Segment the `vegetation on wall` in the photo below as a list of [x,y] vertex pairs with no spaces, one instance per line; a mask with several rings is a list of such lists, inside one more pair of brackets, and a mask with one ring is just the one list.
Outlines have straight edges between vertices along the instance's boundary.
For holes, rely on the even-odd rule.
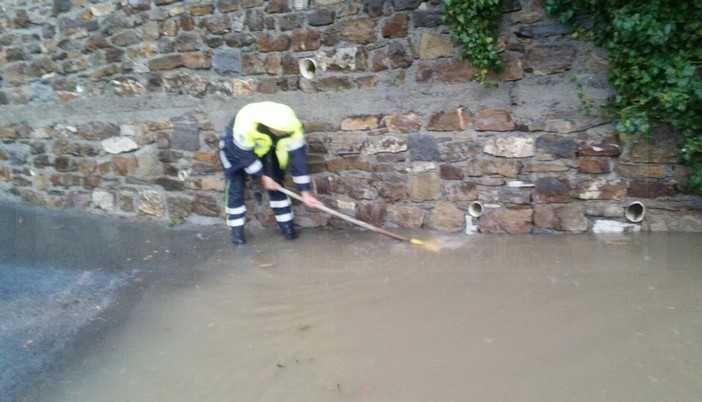
[[[688,190],[702,195],[702,45],[702,0],[650,0],[642,2],[633,2],[629,0],[545,0],[546,11],[575,27],[574,36],[592,40],[607,51],[610,61],[608,77],[617,94],[606,105],[618,132],[633,135],[650,135],[653,126],[663,123],[669,123],[685,137],[679,148],[680,161],[691,168]],[[477,69],[476,80],[483,82],[488,71],[501,69],[501,60],[494,47],[495,29],[501,15],[500,0],[444,0],[444,20],[454,41],[462,47],[461,58],[470,60]]]
[[485,83],[486,76],[489,71],[501,71],[503,67],[502,60],[494,47],[496,37],[495,32],[502,13],[500,4],[500,0],[443,0],[444,7],[443,20],[449,30],[452,40],[461,47],[460,59],[469,60],[475,69],[474,78],[481,83]]
[[[615,126],[619,133],[649,135],[653,125],[668,122],[685,136],[679,150],[680,161],[693,168],[687,189],[702,194],[702,46],[702,0],[651,0],[644,2],[633,2],[626,0],[546,0],[547,11],[558,16],[562,22],[573,24],[578,34],[592,40],[607,51],[610,61],[608,77],[617,94],[606,105],[613,117]],[[589,21],[593,26],[586,30],[580,21]]]

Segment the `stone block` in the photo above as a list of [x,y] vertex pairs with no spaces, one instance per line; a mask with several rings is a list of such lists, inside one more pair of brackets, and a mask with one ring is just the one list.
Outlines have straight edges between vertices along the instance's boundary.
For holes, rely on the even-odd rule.
[[362,115],[358,116],[355,116],[344,118],[341,123],[341,130],[346,131],[358,131],[369,130],[374,129],[379,127],[379,117],[374,115]]
[[478,200],[478,193],[476,185],[471,182],[461,182],[453,181],[451,182],[446,182],[442,183],[442,191],[447,201],[456,202]]
[[629,197],[648,198],[655,198],[674,195],[678,193],[678,191],[674,185],[658,182],[642,180],[635,180],[628,184],[628,190],[627,194]]
[[165,213],[165,203],[161,193],[154,190],[146,189],[139,192],[139,195],[137,207],[140,212],[147,215],[151,215],[159,217],[163,217]]
[[478,219],[478,225],[481,232],[487,234],[526,234],[531,233],[533,225],[532,221],[534,212],[532,208],[497,208],[489,210]]
[[414,161],[441,161],[441,153],[438,144],[433,136],[425,134],[412,134],[408,136],[407,142],[411,160]]
[[374,226],[380,227],[384,226],[385,221],[387,214],[387,204],[383,202],[376,202],[368,204],[361,204],[356,211],[356,219],[366,222]]
[[418,132],[421,128],[421,120],[420,116],[413,112],[408,113],[396,113],[384,116],[383,120],[389,131],[397,133],[411,133]]
[[436,73],[442,82],[447,83],[460,83],[469,82],[474,80],[474,73],[475,71],[471,63],[467,61],[454,60],[442,64],[436,69]]
[[534,225],[542,228],[566,232],[579,233],[585,232],[588,228],[588,224],[584,209],[581,205],[571,205],[558,206],[544,205],[539,205],[534,208]]
[[114,136],[101,141],[101,144],[104,151],[110,154],[116,155],[117,154],[129,152],[138,149],[138,145],[131,138],[122,136]]
[[383,26],[381,31],[381,35],[385,38],[396,38],[403,37],[407,36],[408,30],[408,23],[409,19],[406,14],[395,14],[389,18]]
[[397,153],[406,151],[408,147],[407,141],[393,136],[384,136],[380,137],[370,137],[365,147],[365,152],[371,155],[382,153]]
[[590,200],[624,200],[627,195],[627,185],[621,181],[617,180],[593,179],[578,182],[573,189],[573,193],[576,198]]
[[376,41],[376,20],[368,18],[364,19],[360,19],[346,20],[341,22],[340,35],[342,39],[351,43],[364,44],[369,44]]
[[538,75],[548,75],[562,72],[570,70],[575,59],[576,55],[576,49],[570,45],[560,44],[558,45],[537,45],[527,50],[525,57],[525,71]]
[[443,149],[441,149],[441,161],[451,163],[467,160],[479,156],[482,151],[482,149],[476,141],[472,140],[467,140],[463,141],[454,141],[446,144],[442,144]]
[[321,45],[321,37],[318,31],[310,29],[297,28],[292,31],[291,47],[293,51],[299,52],[306,51],[310,51],[318,49]]
[[409,199],[414,202],[420,202],[431,201],[439,198],[441,194],[441,183],[438,177],[438,174],[434,172],[429,172],[427,173],[413,175],[409,177],[407,186],[408,196]]
[[579,162],[578,170],[580,173],[591,174],[600,174],[607,173],[611,172],[610,164],[610,160],[588,159],[581,159]]
[[350,197],[357,200],[374,200],[378,198],[378,192],[369,179],[358,177],[345,176],[343,177],[339,176],[330,180],[330,188],[332,192]]
[[465,213],[458,208],[453,202],[438,201],[430,213],[428,223],[428,228],[449,232],[457,232],[463,230],[465,223]]
[[406,228],[415,229],[422,227],[424,220],[424,210],[420,208],[416,207],[401,205],[389,205],[388,210],[387,221],[398,226]]
[[267,33],[265,34],[257,34],[255,38],[256,46],[257,50],[264,53],[267,52],[282,51],[289,50],[291,43],[291,38],[287,34],[273,35]]
[[471,112],[465,108],[460,107],[454,110],[442,111],[432,114],[430,117],[427,130],[432,131],[463,131],[473,120],[473,116]]
[[571,192],[571,188],[569,180],[565,178],[545,177],[536,180],[534,188],[534,198],[535,202],[540,204],[551,203],[568,203],[572,202]]
[[477,114],[475,120],[475,128],[479,131],[511,131],[515,129],[516,125],[512,119],[511,115],[505,110],[481,109]]
[[535,142],[536,150],[540,153],[548,154],[554,157],[571,158],[575,158],[578,148],[578,142],[573,138],[569,136],[563,136],[552,134],[546,134],[538,137]]
[[483,149],[485,153],[496,156],[510,158],[523,158],[535,156],[534,138],[512,137],[508,137],[506,138],[490,138],[486,143]]
[[[417,51],[420,59],[427,60],[437,59],[441,58],[454,56],[456,52],[449,36],[424,32],[420,36]],[[454,67],[459,69],[465,67],[465,65],[459,64]]]
[[162,56],[152,59],[147,62],[147,65],[150,71],[156,71],[171,70],[183,66],[182,54],[172,54],[168,55]]

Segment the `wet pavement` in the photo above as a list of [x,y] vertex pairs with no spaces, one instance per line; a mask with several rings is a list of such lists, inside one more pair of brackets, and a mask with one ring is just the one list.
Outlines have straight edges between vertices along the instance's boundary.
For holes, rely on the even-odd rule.
[[[615,235],[436,236],[442,250],[435,253],[373,233],[354,230],[303,230],[298,242],[286,242],[274,231],[250,232],[247,247],[231,248],[225,227],[180,226],[169,230],[161,224],[132,222],[3,204],[0,215],[3,231],[0,252],[0,392],[0,399],[26,402],[63,401],[354,401],[697,401],[702,393],[702,234],[650,233]],[[429,241],[432,232],[403,233]]]

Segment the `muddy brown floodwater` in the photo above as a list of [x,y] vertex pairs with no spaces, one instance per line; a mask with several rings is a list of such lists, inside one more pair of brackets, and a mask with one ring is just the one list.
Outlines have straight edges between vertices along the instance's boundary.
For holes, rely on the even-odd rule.
[[[284,242],[276,232],[253,232],[246,247],[232,250],[225,235],[212,237],[220,245],[196,257],[199,275],[189,278],[164,276],[141,293],[123,323],[85,346],[68,367],[52,375],[35,400],[59,402],[188,401],[613,401],[700,401],[702,386],[702,234],[684,234],[472,236],[443,236],[436,239],[444,248],[437,254],[368,232],[307,229],[297,242]],[[431,233],[413,232],[414,237],[427,239]]]

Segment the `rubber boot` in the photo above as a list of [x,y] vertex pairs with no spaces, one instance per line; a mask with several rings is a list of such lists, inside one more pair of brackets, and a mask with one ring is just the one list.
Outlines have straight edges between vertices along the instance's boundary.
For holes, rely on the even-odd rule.
[[287,240],[293,240],[297,239],[298,235],[293,222],[289,221],[284,223],[279,224],[279,225],[284,236]]
[[233,244],[233,245],[238,246],[244,245],[246,242],[244,234],[244,227],[242,226],[231,227],[231,240]]

